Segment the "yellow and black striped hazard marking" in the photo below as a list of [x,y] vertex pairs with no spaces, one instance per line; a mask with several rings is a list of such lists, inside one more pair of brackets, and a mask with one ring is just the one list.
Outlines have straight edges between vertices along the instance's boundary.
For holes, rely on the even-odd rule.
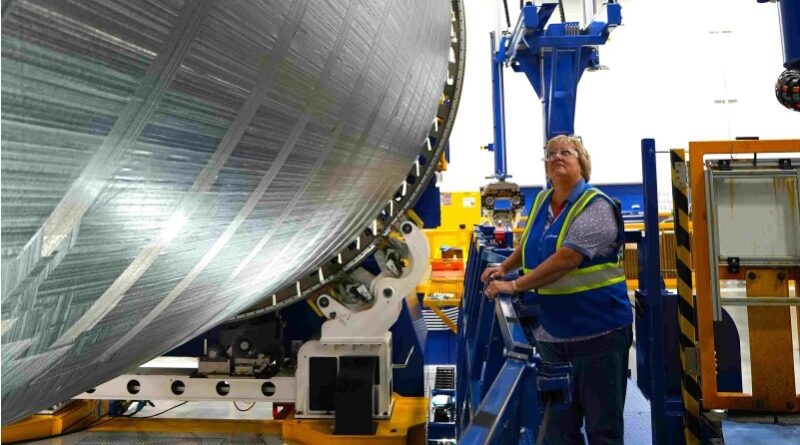
[[701,391],[696,336],[696,321],[694,308],[693,285],[691,266],[691,243],[689,227],[688,190],[688,173],[684,149],[671,150],[670,156],[672,171],[672,191],[674,210],[674,225],[676,244],[676,259],[679,321],[680,335],[680,355],[682,370],[682,397],[684,405],[684,436],[686,445],[699,445],[701,434],[700,414],[701,408]]

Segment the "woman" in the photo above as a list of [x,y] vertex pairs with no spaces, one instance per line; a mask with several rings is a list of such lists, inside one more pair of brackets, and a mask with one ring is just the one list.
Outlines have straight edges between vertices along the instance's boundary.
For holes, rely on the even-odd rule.
[[[480,278],[485,282],[490,281],[484,292],[491,299],[502,293],[531,292],[539,308],[539,325],[534,332],[538,354],[547,362],[569,362],[573,365],[572,404],[568,410],[552,414],[545,436],[547,445],[584,444],[580,428],[585,424],[589,444],[623,444],[623,412],[627,379],[628,351],[632,342],[632,313],[619,254],[624,245],[624,231],[620,215],[611,199],[588,183],[591,171],[590,159],[579,137],[559,135],[547,142],[545,159],[546,171],[552,188],[539,193],[533,205],[519,246],[500,266],[487,268]],[[513,281],[494,280],[521,266],[525,274]]]

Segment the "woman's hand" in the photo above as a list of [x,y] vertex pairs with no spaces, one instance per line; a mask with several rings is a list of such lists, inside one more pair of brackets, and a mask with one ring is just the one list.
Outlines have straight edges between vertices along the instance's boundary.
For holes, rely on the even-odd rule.
[[487,267],[483,272],[480,278],[482,282],[487,283],[491,280],[497,279],[501,278],[508,273],[502,265],[491,267]]
[[496,298],[498,294],[506,294],[510,295],[515,293],[513,282],[509,281],[504,281],[494,280],[485,287],[484,291],[485,295],[490,299]]

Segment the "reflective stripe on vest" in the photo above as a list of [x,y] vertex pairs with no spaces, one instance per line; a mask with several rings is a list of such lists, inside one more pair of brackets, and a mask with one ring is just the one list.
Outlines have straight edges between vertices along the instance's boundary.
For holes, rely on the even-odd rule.
[[529,235],[530,229],[542,205],[549,197],[553,190],[552,188],[547,190],[543,190],[538,193],[536,197],[528,217],[524,231],[520,242],[520,246],[522,254],[523,273],[527,273],[531,270],[524,267],[526,263],[525,258],[525,246]]
[[598,192],[590,189],[583,194],[570,209],[566,216],[560,231],[555,248],[558,250],[562,245],[564,239],[575,217],[581,212],[582,212],[589,202]]
[[[538,293],[542,295],[557,295],[570,294],[608,286],[625,281],[624,270],[619,262],[599,264],[584,268],[573,270],[549,285],[538,288]],[[589,189],[581,195],[565,216],[564,222],[559,232],[555,248],[557,250],[561,247],[568,231],[573,221],[586,207],[593,198],[602,192],[596,189]],[[543,191],[537,195],[530,215],[535,217],[543,204],[550,195],[551,190]],[[533,221],[530,217],[522,239],[523,266],[525,263],[525,244]],[[523,268],[524,273],[528,273],[531,269]]]
[[624,270],[619,263],[605,263],[581,269],[577,269],[570,272],[555,282],[539,288],[538,291],[540,295],[556,295],[571,294],[616,284],[625,280]]
[[[598,192],[590,189],[581,195],[565,216],[565,220],[559,233],[556,246],[556,251],[560,248],[567,232],[575,217],[585,208],[588,203]],[[545,203],[550,196],[553,189],[549,189],[538,194],[533,205],[520,243],[521,247],[522,255],[523,273],[527,274],[531,269],[525,268],[525,244],[529,235],[530,229],[538,213],[543,205],[550,205]]]

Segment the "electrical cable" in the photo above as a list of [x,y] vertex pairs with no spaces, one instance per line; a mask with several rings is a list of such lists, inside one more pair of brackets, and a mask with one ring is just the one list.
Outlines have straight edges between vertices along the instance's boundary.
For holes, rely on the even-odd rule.
[[507,25],[508,28],[511,28],[510,18],[507,0],[503,0],[503,3]]
[[781,104],[788,109],[795,111],[800,111],[800,70],[796,69],[786,69],[779,77],[775,86],[775,91],[776,97]]
[[256,402],[251,402],[251,404],[248,408],[244,409],[242,409],[238,406],[237,401],[233,401],[234,406],[237,410],[241,412],[245,412],[249,411],[255,406]]
[[138,419],[146,419],[155,417],[163,414],[171,410],[186,404],[189,401],[185,401],[181,403],[180,403],[156,414],[151,415],[149,416],[137,417],[133,415],[123,416],[121,417],[126,417]]
[[559,11],[562,24],[566,22],[565,13],[563,2],[563,0],[559,0],[558,3]]

